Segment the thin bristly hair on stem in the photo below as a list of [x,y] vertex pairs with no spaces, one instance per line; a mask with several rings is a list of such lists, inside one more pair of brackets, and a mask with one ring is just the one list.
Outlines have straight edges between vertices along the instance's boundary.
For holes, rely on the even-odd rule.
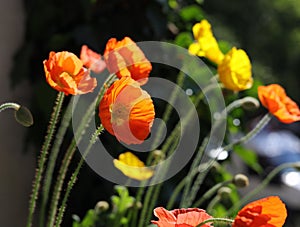
[[36,204],[38,198],[41,181],[43,172],[44,172],[44,168],[46,161],[48,152],[52,139],[55,130],[56,124],[58,120],[62,106],[62,105],[64,98],[64,93],[60,92],[59,92],[57,96],[53,110],[51,116],[44,143],[41,150],[39,159],[38,160],[38,166],[36,170],[31,197],[29,203],[29,213],[26,227],[30,227],[32,226],[33,216],[35,210]]
[[49,157],[48,165],[46,170],[44,182],[43,187],[42,199],[41,204],[40,218],[39,223],[40,227],[44,227],[44,222],[45,218],[46,208],[48,200],[50,188],[52,180],[52,176],[54,171],[55,165],[60,149],[63,139],[64,138],[72,116],[73,98],[73,96],[67,107],[63,117],[62,118],[61,123],[57,132],[53,147],[52,148]]
[[58,208],[58,204],[60,197],[64,181],[67,171],[76,149],[76,146],[81,140],[86,128],[89,124],[92,118],[93,114],[92,114],[95,109],[96,104],[98,104],[107,89],[107,86],[110,86],[114,81],[116,77],[113,73],[104,82],[105,86],[102,86],[99,92],[97,97],[95,99],[89,106],[78,127],[76,130],[75,135],[72,140],[70,144],[62,161],[54,188],[51,200],[48,219],[47,223],[47,227],[51,227],[54,225],[57,212]]
[[86,149],[83,154],[83,155],[78,164],[68,183],[66,191],[62,201],[62,203],[58,211],[58,216],[57,214],[56,220],[55,227],[60,227],[62,222],[64,213],[66,208],[66,204],[69,197],[71,191],[76,182],[81,168],[84,163],[85,158],[88,154],[90,150],[94,144],[97,140],[98,136],[101,134],[104,129],[104,128],[101,124],[96,130],[91,137],[90,141]]

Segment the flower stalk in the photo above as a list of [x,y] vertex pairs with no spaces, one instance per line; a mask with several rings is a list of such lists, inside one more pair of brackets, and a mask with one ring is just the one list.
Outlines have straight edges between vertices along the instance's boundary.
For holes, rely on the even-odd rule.
[[53,113],[52,113],[49,126],[47,131],[47,135],[45,136],[45,140],[41,150],[37,168],[34,181],[33,184],[33,188],[31,196],[29,203],[29,212],[27,222],[27,227],[32,227],[33,215],[36,207],[36,203],[39,195],[39,191],[46,161],[48,152],[53,136],[55,129],[60,113],[65,95],[61,92],[59,92],[57,96],[56,103],[53,109]]

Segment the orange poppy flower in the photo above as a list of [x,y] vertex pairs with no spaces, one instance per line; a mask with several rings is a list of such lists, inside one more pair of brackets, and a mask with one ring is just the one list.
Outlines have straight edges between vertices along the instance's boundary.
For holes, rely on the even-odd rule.
[[83,67],[83,64],[79,58],[75,54],[65,51],[56,53],[52,51],[49,55],[49,59],[43,61],[45,74],[46,74],[46,79],[50,86],[59,91],[63,92],[67,95],[72,94],[72,95],[83,94],[93,91],[97,84],[96,78],[91,78],[87,69]]
[[87,45],[83,45],[81,49],[80,58],[84,65],[85,66],[90,69],[96,73],[101,73],[106,67],[105,61],[103,60],[102,59],[101,55],[89,49]]
[[298,105],[292,100],[287,96],[285,91],[280,85],[276,84],[270,84],[272,85],[264,86],[259,86],[258,89],[258,96],[261,102],[269,111],[271,113],[278,118],[280,122],[287,123],[292,123],[298,121],[300,121],[300,111]]
[[143,142],[149,134],[155,116],[154,107],[152,100],[148,93],[140,88],[139,83],[129,77],[122,77],[121,79],[114,82],[111,87],[107,90],[102,99],[99,106],[99,116],[104,127],[110,134],[115,135],[118,140],[128,144],[139,144]]
[[[169,211],[163,208],[164,207],[159,207],[154,209],[154,215],[160,220],[156,221],[151,221],[152,223],[157,225],[159,227],[195,227],[202,222],[208,219],[212,218],[212,216],[208,215],[205,210],[197,208],[176,209],[174,210]],[[207,223],[207,224],[202,225],[202,227],[212,227],[211,223]]]
[[285,204],[281,201],[279,197],[275,196],[271,196],[266,198],[261,199],[248,204],[239,211],[233,223],[232,227],[282,227],[285,222],[287,215]]
[[120,78],[124,76],[128,76],[130,75],[133,79],[137,81],[142,85],[146,83],[148,79],[150,73],[152,69],[152,65],[147,59],[141,49],[137,46],[135,42],[128,37],[126,37],[122,40],[118,42],[116,38],[112,38],[107,42],[104,54],[104,58],[109,72],[114,73]]

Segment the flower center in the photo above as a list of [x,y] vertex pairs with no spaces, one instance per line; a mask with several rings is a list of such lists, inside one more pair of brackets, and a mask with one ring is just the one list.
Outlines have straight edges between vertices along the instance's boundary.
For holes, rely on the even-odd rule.
[[116,103],[111,105],[111,122],[116,125],[118,126],[122,125],[126,120],[127,122],[129,121],[130,109],[131,109],[129,105],[127,104],[128,105],[121,103]]

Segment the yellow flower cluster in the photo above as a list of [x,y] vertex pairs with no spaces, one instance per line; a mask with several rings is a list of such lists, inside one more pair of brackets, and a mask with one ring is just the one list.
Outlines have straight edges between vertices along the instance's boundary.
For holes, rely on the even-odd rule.
[[194,55],[207,58],[214,63],[217,64],[217,68],[219,79],[225,88],[235,91],[240,91],[251,88],[253,83],[251,65],[249,58],[244,50],[233,47],[228,53],[224,55],[219,48],[219,46],[213,34],[210,23],[206,20],[201,21],[193,26],[193,32],[196,42],[192,43],[189,47],[189,52]]

